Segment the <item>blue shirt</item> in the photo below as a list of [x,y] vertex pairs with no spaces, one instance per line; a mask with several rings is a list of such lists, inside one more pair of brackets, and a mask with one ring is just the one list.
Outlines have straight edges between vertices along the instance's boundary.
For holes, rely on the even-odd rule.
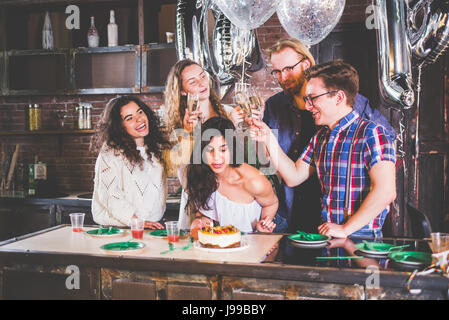
[[[298,109],[295,105],[293,99],[282,91],[272,96],[266,101],[263,121],[272,129],[278,129],[278,141],[282,149],[292,160],[296,162],[299,156],[306,147],[317,130],[310,112]],[[300,230],[311,232],[316,232],[316,227],[321,221],[316,221],[321,215],[321,188],[316,175],[312,175],[307,181],[300,185],[292,188],[287,186],[283,180],[282,185],[283,193],[278,195],[279,201],[279,205],[278,214],[286,218],[289,225],[289,231],[293,232],[299,229]],[[369,119],[385,127],[388,135],[392,141],[396,138],[396,133],[387,120],[378,110],[374,110],[370,108],[368,99],[358,93],[355,100],[354,109],[362,118]]]

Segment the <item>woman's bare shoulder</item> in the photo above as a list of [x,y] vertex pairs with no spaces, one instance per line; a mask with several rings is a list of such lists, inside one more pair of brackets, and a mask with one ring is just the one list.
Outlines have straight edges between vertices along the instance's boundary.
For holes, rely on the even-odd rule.
[[253,194],[258,194],[265,193],[269,189],[271,189],[271,184],[268,180],[263,174],[263,173],[256,168],[248,164],[244,163],[239,167],[239,171],[242,175],[244,188],[249,192]]

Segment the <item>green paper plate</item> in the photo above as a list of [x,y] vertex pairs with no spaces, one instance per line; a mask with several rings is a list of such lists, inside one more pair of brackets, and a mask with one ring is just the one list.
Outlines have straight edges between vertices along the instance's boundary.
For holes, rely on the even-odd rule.
[[289,239],[296,242],[301,243],[314,244],[319,243],[323,243],[331,239],[329,238],[331,237],[325,235],[308,233],[303,233],[299,234],[293,234],[288,236]]
[[392,252],[387,256],[391,259],[398,263],[408,264],[413,265],[430,265],[432,262],[432,257],[430,253],[415,251],[397,251],[393,252]]
[[115,242],[117,243],[112,243],[101,246],[100,248],[104,250],[111,251],[126,251],[139,250],[145,248],[145,244],[144,244],[140,242]]
[[119,235],[125,233],[126,231],[122,229],[118,228],[97,228],[99,229],[95,229],[87,231],[86,232],[87,234],[95,236],[104,236]]
[[[160,237],[165,237],[167,236],[167,232],[164,228],[164,230],[154,230],[150,232],[149,231],[149,235]],[[180,236],[182,236],[186,234],[187,233],[183,230],[180,230]]]
[[359,250],[359,251],[370,254],[384,255],[390,253],[390,248],[397,246],[395,245],[386,243],[376,242],[366,242],[364,243],[359,243],[354,246]]

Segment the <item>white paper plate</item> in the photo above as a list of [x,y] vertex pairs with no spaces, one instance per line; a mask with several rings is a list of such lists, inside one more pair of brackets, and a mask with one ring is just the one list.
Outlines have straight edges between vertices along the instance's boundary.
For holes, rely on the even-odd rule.
[[247,241],[242,239],[241,241],[241,245],[240,247],[230,248],[226,248],[222,249],[218,248],[210,248],[202,247],[199,241],[195,241],[194,244],[194,248],[199,250],[207,252],[222,253],[236,252],[244,250],[248,248],[249,247]]

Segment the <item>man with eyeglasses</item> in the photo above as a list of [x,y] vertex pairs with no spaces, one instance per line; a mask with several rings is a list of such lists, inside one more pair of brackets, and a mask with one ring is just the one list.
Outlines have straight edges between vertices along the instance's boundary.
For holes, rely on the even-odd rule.
[[[279,143],[282,149],[295,162],[316,131],[312,116],[305,108],[304,98],[307,82],[304,75],[305,70],[315,65],[315,61],[309,50],[304,46],[300,40],[293,38],[288,38],[280,40],[265,51],[273,67],[272,74],[283,90],[269,98],[266,102],[262,120],[271,128],[277,130]],[[305,183],[294,188],[288,187],[282,180],[282,194],[278,195],[279,203],[278,215],[285,217],[289,225],[288,230],[294,232],[299,229],[310,232],[315,231],[319,223],[319,215],[310,215],[311,212],[322,212],[320,203],[321,189],[316,175],[312,175]],[[371,119],[387,128],[390,137],[394,140],[396,133],[385,118],[378,110],[370,108],[368,99],[357,93],[354,105],[354,109],[364,118]]]
[[265,144],[272,163],[285,181],[287,185],[293,187],[301,184],[316,172],[320,181],[322,192],[322,215],[323,223],[317,228],[320,234],[341,238],[356,236],[381,237],[383,224],[391,202],[396,198],[395,171],[395,152],[391,141],[384,127],[368,120],[363,119],[353,107],[358,90],[359,80],[357,71],[350,65],[339,60],[314,66],[306,70],[304,76],[307,84],[304,90],[303,102],[306,110],[310,112],[315,124],[320,127],[300,156],[294,161],[284,153],[272,131],[264,122],[254,119],[250,135],[256,140]]

